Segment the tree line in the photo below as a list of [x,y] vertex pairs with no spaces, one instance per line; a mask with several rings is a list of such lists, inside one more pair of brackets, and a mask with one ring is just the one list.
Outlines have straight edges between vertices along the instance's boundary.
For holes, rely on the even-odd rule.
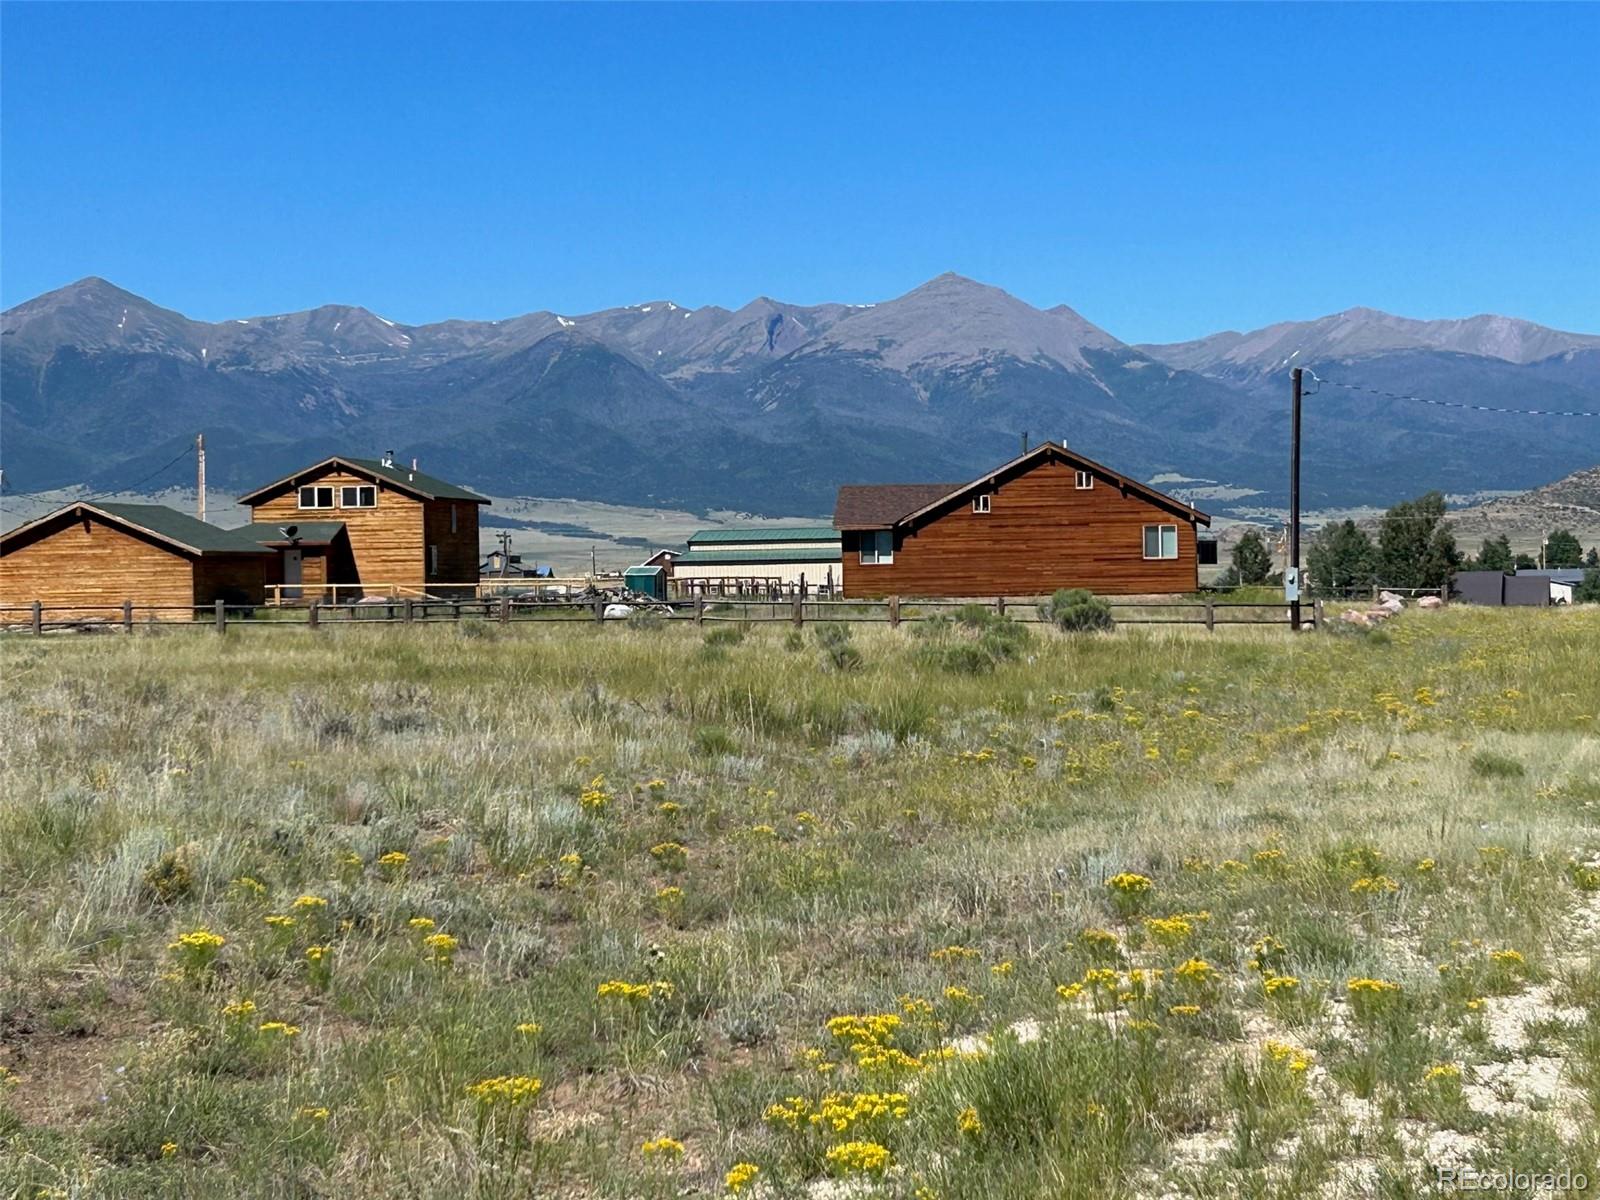
[[[1311,596],[1334,597],[1369,591],[1375,586],[1405,589],[1435,589],[1446,585],[1458,570],[1510,570],[1539,566],[1538,559],[1524,553],[1513,553],[1506,535],[1484,539],[1477,556],[1463,556],[1445,519],[1446,507],[1442,492],[1434,491],[1394,505],[1382,515],[1376,540],[1352,519],[1324,525],[1308,544],[1306,592]],[[1586,568],[1585,576],[1574,596],[1581,602],[1600,602],[1600,546],[1585,550],[1571,530],[1554,529],[1544,541],[1544,566],[1552,568]],[[1219,582],[1224,586],[1281,584],[1283,576],[1273,570],[1272,554],[1260,532],[1252,529],[1233,548],[1230,566]]]

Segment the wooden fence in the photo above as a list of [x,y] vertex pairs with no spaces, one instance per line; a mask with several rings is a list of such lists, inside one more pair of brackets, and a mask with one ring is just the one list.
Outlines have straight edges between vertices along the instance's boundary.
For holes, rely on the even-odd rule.
[[[237,627],[268,629],[318,629],[479,621],[500,624],[581,622],[626,625],[627,621],[606,619],[605,609],[617,600],[602,595],[589,599],[566,601],[522,599],[507,596],[460,599],[398,599],[331,604],[315,601],[296,607],[231,605],[221,601],[205,607],[136,606],[129,600],[118,606],[0,606],[0,627],[13,632],[108,629],[129,632],[156,627],[213,629],[219,633]],[[796,596],[782,599],[697,599],[673,605],[652,605],[632,617],[692,623],[785,623],[801,627],[810,622],[846,622],[891,626],[947,616],[973,601],[901,599],[851,600]],[[1151,599],[1107,598],[1114,618],[1119,625],[1191,625],[1213,630],[1222,625],[1289,626],[1288,607],[1282,602],[1247,602],[1201,598]],[[1038,612],[1038,600],[1001,598],[980,605],[1024,623],[1048,623]],[[1303,606],[1303,623],[1320,627],[1324,618],[1321,600]]]

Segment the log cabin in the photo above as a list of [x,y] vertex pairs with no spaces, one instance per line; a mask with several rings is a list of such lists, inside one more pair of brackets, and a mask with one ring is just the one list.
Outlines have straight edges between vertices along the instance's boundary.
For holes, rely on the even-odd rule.
[[1211,520],[1193,507],[1055,443],[1045,442],[979,479],[960,484],[845,485],[838,490],[834,523],[842,538],[842,595],[852,599],[894,595],[976,597],[1041,595],[1063,587],[1079,587],[1103,594],[1151,594],[1189,592],[1198,588],[1197,529]]
[[[47,620],[117,619],[123,603],[131,602],[139,619],[190,620],[196,607],[210,607],[218,600],[241,605],[261,605],[274,556],[243,531],[220,529],[164,505],[74,502],[0,536],[0,604],[9,609],[41,603]],[[7,621],[26,619],[13,610],[5,614]]]
[[277,553],[276,582],[282,599],[352,600],[361,595],[418,594],[450,596],[472,591],[479,574],[479,506],[491,503],[486,498],[411,467],[403,467],[388,456],[375,460],[334,456],[243,495],[239,502],[249,506],[262,543]]

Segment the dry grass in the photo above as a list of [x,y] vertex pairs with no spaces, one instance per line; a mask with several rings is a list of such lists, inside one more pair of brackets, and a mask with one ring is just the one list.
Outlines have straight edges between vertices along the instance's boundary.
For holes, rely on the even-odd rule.
[[[1596,1171],[1600,1094],[1600,873],[1598,613],[1576,610],[1411,613],[1379,635],[1164,631],[1074,641],[1041,630],[966,654],[961,631],[857,630],[850,654],[775,630],[699,636],[690,628],[244,630],[3,641],[0,721],[0,1195],[720,1196],[735,1162],[760,1168],[740,1194],[995,1197],[1429,1195],[1435,1166]],[[538,1094],[469,1087],[500,1077],[540,1079]],[[171,946],[201,928],[225,943]]]

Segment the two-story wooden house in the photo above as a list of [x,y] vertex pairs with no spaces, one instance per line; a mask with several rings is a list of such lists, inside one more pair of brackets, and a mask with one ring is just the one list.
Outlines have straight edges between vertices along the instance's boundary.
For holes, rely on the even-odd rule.
[[1198,588],[1197,529],[1211,519],[1191,506],[1054,443],[1046,442],[978,479],[962,484],[847,485],[838,489],[834,525],[841,533],[843,594],[848,597],[1039,595],[1064,587],[1079,587],[1105,594],[1179,593]]
[[375,460],[335,456],[264,486],[239,499],[250,508],[259,543],[278,552],[277,579],[285,599],[352,599],[356,593],[455,595],[476,582],[480,560],[478,506],[490,503],[480,495],[396,462],[391,455]]

